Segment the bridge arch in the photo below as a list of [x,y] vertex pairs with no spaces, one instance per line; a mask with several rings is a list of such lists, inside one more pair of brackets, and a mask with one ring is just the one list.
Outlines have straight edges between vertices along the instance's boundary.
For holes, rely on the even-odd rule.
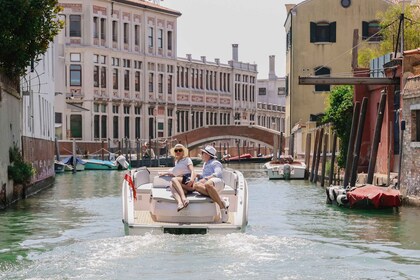
[[278,131],[255,125],[227,125],[225,126],[208,126],[195,129],[174,135],[173,138],[187,146],[191,149],[198,147],[210,142],[221,140],[228,140],[232,139],[249,140],[265,145],[273,149],[275,141],[275,137],[279,137],[281,133]]

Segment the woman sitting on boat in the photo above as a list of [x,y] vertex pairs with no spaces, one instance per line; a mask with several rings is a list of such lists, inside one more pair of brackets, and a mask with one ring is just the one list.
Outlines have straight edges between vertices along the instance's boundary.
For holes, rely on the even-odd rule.
[[188,156],[188,149],[181,144],[177,144],[170,150],[170,154],[175,157],[175,166],[169,170],[169,172],[158,174],[161,176],[174,176],[171,180],[172,183],[170,187],[172,193],[174,197],[178,204],[177,212],[183,209],[189,205],[189,201],[186,197],[186,192],[193,191],[194,178],[196,177],[193,166],[193,162]]

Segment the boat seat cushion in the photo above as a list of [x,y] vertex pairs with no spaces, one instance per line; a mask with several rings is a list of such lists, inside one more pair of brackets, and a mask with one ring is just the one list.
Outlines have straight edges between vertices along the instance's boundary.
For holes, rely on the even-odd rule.
[[150,182],[150,173],[148,169],[146,168],[138,168],[134,174],[134,184],[136,187],[137,188],[142,185]]
[[[172,193],[169,188],[154,188],[153,186],[152,191],[152,196],[155,200],[156,199],[175,202],[175,200],[173,197]],[[187,193],[187,198],[188,198],[190,202],[196,203],[205,202],[213,202],[209,197],[205,196],[202,195],[197,192]],[[225,195],[232,195],[234,194],[234,190],[231,186],[225,185],[225,187],[221,194],[222,196]]]
[[170,186],[171,184],[171,179],[174,177],[170,176],[155,176],[153,180],[153,187],[156,188],[166,188]]

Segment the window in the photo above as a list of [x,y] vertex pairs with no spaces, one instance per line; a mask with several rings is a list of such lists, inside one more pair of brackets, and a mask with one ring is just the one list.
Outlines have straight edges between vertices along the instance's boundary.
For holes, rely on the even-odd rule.
[[69,16],[70,22],[70,37],[81,37],[81,16],[79,15],[71,15]]
[[81,65],[77,65],[74,64],[70,65],[70,86],[80,86],[82,85],[81,76]]
[[114,139],[118,139],[119,137],[119,128],[118,123],[119,125],[119,120],[118,116],[114,116],[113,119],[113,137]]
[[101,88],[106,88],[106,71],[107,73],[106,67],[101,67]]
[[118,23],[117,21],[113,21],[112,24],[112,38],[113,42],[118,42]]
[[124,36],[123,34],[124,39],[124,43],[127,44],[129,43],[129,25],[128,23],[124,23]]
[[287,32],[286,39],[286,50],[289,50],[291,48],[292,44],[292,31],[291,29]]
[[99,115],[95,115],[94,118],[94,138],[99,138],[100,132],[100,127],[99,123],[100,121],[100,117]]
[[129,90],[130,88],[129,84],[130,82],[130,72],[129,70],[125,70],[124,73],[124,88],[125,90]]
[[113,89],[118,89],[118,69],[115,69],[114,67],[113,72]]
[[137,71],[135,73],[135,91],[138,92],[140,91],[140,73],[141,72]]
[[71,115],[70,118],[70,133],[71,133],[70,137],[73,138],[82,138],[82,116],[80,115]]
[[381,31],[380,25],[378,21],[373,21],[369,22],[363,21],[362,24],[362,39],[365,40],[372,42],[377,42],[382,40],[382,34],[379,33],[380,29]]
[[95,64],[93,74],[94,87],[99,87],[99,66],[96,66]]
[[162,29],[158,29],[158,48],[163,48],[163,31]]
[[153,27],[149,27],[148,30],[148,45],[151,49],[154,46],[153,41],[154,40],[153,33],[154,32]]
[[101,137],[105,139],[107,139],[107,116],[102,115],[101,118]]
[[285,95],[285,87],[278,87],[278,95]]
[[154,75],[153,73],[149,73],[149,92],[153,92],[154,90],[154,83],[153,78],[154,80]]
[[[420,142],[420,108],[419,109],[413,110],[411,110],[411,120],[412,124],[411,139],[412,142]],[[416,106],[419,107],[420,106]]]
[[322,42],[320,43],[331,42],[336,42],[336,22],[329,23],[327,22],[320,22],[316,23],[311,21],[310,26],[310,41],[311,43],[315,43]]
[[[318,67],[314,69],[316,77],[317,76],[329,76],[330,74],[330,69],[325,67]],[[316,92],[325,91],[330,91],[330,85],[315,85],[315,90]]]
[[125,117],[124,118],[124,137],[126,138],[130,138],[130,118],[131,117],[127,116]]
[[101,27],[100,31],[101,33],[101,39],[105,40],[106,38],[106,19],[102,18],[100,21],[101,21]]
[[158,91],[159,93],[163,93],[163,74],[159,74],[158,79]]
[[168,82],[167,86],[168,86],[167,92],[168,94],[172,94],[172,89],[173,85],[172,87],[173,81],[173,76],[171,75],[168,76],[168,81],[166,82]]
[[168,31],[167,34],[167,48],[168,50],[172,50],[172,31]]
[[98,17],[93,17],[93,38],[98,38],[99,36],[99,21]]
[[259,95],[266,95],[266,88],[259,88]]
[[139,46],[140,42],[140,27],[139,25],[135,25],[134,30],[135,34],[134,35],[134,42],[136,46]]

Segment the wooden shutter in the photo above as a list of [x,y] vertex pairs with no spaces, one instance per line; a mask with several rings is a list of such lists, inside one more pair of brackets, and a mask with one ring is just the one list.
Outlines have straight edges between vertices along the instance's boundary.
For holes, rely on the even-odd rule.
[[310,42],[312,43],[317,42],[316,34],[317,24],[314,22],[310,22]]
[[336,42],[336,22],[332,22],[331,24],[330,22],[329,28],[329,32],[330,38],[329,38],[330,40],[328,41],[332,42]]
[[368,33],[369,26],[369,22],[363,21],[362,22],[362,39],[365,40],[369,37],[369,31]]

